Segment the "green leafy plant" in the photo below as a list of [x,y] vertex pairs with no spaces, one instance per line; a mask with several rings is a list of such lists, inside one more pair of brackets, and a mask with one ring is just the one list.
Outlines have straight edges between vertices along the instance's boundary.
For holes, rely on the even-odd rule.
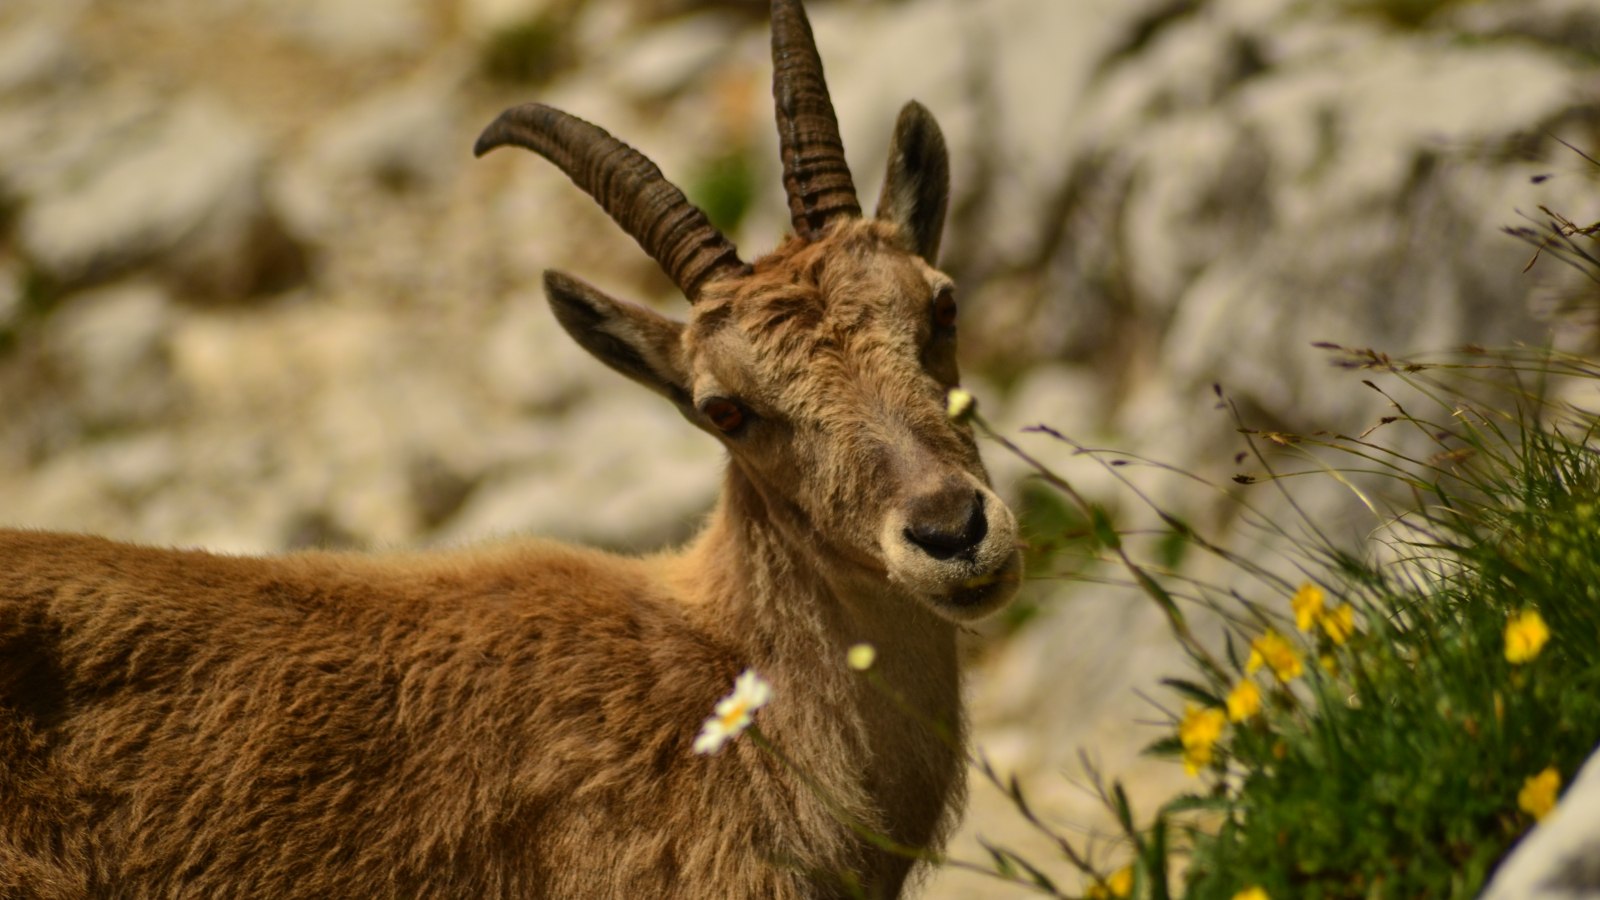
[[[1379,471],[1409,489],[1412,502],[1386,532],[1388,555],[1356,556],[1327,544],[1301,543],[1306,580],[1301,586],[1266,579],[1280,598],[1242,602],[1226,641],[1225,662],[1202,667],[1202,689],[1185,692],[1191,708],[1223,711],[1231,723],[1206,746],[1205,789],[1180,799],[1167,811],[1204,810],[1214,820],[1189,825],[1188,898],[1229,898],[1256,886],[1272,897],[1473,897],[1506,849],[1554,802],[1554,786],[1565,783],[1600,740],[1600,692],[1589,689],[1600,669],[1600,520],[1597,516],[1600,464],[1590,446],[1595,418],[1509,384],[1502,406],[1480,405],[1431,376],[1443,366],[1397,362],[1364,352],[1350,360],[1383,370],[1441,404],[1442,421],[1413,416],[1402,405],[1386,427],[1415,429],[1433,453],[1425,458],[1359,437],[1306,438],[1295,446],[1310,458],[1314,447],[1345,457],[1337,475]],[[1472,365],[1476,374],[1595,377],[1581,360],[1536,353]],[[1263,693],[1268,701],[1252,712],[1232,708],[1241,691]]]
[[570,43],[569,15],[559,4],[550,11],[498,29],[488,36],[481,49],[480,65],[484,74],[493,80],[517,84],[542,84],[575,62]]
[[756,195],[756,184],[749,151],[741,146],[705,163],[691,181],[687,193],[690,200],[703,211],[717,229],[726,233],[734,233],[751,207]]
[[[1491,355],[1474,346],[1437,360],[1399,360],[1375,351],[1322,345],[1341,367],[1373,373],[1361,384],[1384,395],[1394,410],[1359,435],[1259,432],[1240,423],[1257,471],[1235,475],[1230,489],[1249,521],[1285,548],[1277,562],[1236,553],[1146,499],[1128,473],[1158,463],[1085,447],[1043,425],[1035,428],[1096,459],[1164,524],[1159,535],[1118,533],[1107,513],[965,408],[983,432],[1037,468],[1037,485],[1057,493],[1064,541],[1088,532],[1086,571],[1103,582],[1107,565],[1160,607],[1195,668],[1190,678],[1166,680],[1176,702],[1169,733],[1146,752],[1175,759],[1196,779],[1196,790],[1171,799],[1141,824],[1119,786],[1091,770],[1091,783],[1120,825],[1130,865],[1114,880],[1056,832],[1065,860],[1084,874],[1084,896],[1236,900],[1475,897],[1510,846],[1548,810],[1600,739],[1600,416],[1562,397],[1600,393],[1600,368],[1580,356],[1524,348]],[[1296,504],[1290,484],[1304,478],[1335,478],[1375,515],[1379,526],[1360,547],[1341,546]],[[1544,207],[1540,227],[1506,229],[1549,255],[1600,285],[1600,223],[1584,227]],[[1179,567],[1194,557],[1209,557],[1243,578],[1211,583]],[[1289,519],[1264,514],[1252,497],[1279,490]],[[996,857],[996,876],[1049,868]],[[1013,781],[1008,794],[1027,821],[1039,823]],[[1217,624],[1203,641],[1189,621],[1198,612]]]
[[[1234,479],[1249,491],[1278,490],[1295,478],[1337,478],[1389,520],[1370,547],[1350,550],[1321,537],[1317,522],[1277,523],[1260,514],[1251,518],[1288,542],[1291,578],[1204,538],[1185,522],[1156,509],[1167,530],[1154,538],[1117,533],[1107,515],[1042,465],[1039,479],[1082,513],[1100,561],[1124,570],[1128,583],[1159,604],[1196,667],[1193,677],[1167,681],[1183,711],[1172,715],[1173,733],[1147,750],[1183,762],[1198,788],[1165,804],[1149,823],[1138,824],[1118,784],[1098,788],[1125,833],[1136,877],[1112,894],[1103,871],[1084,865],[1089,895],[1264,900],[1271,898],[1473,897],[1508,847],[1544,813],[1600,738],[1600,552],[1600,459],[1593,444],[1600,418],[1547,397],[1548,381],[1600,378],[1600,371],[1579,358],[1526,350],[1491,359],[1474,347],[1454,362],[1407,362],[1366,351],[1330,348],[1342,364],[1385,374],[1398,388],[1363,382],[1393,400],[1397,412],[1360,436],[1243,432],[1255,443],[1258,474]],[[1253,595],[1184,575],[1171,565],[1174,541],[1238,568],[1257,585]],[[1188,622],[1197,609],[1222,619],[1222,638],[1203,641]],[[1411,414],[1395,392],[1404,389],[1441,411],[1437,419]],[[1140,461],[1096,451],[1119,479]],[[1391,507],[1357,484],[1375,476],[1391,488]],[[1009,439],[990,436],[1028,459]]]

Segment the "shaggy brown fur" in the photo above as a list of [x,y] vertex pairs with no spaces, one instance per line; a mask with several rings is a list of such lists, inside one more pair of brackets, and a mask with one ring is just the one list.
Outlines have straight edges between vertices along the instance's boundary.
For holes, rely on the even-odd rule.
[[[686,550],[638,560],[536,540],[420,556],[308,553],[257,559],[131,546],[91,537],[0,529],[0,900],[391,898],[799,898],[899,896],[912,861],[877,849],[841,819],[863,823],[905,846],[938,848],[962,799],[962,755],[902,705],[963,735],[955,636],[957,624],[995,610],[1013,595],[1020,572],[1015,519],[990,489],[970,431],[944,415],[944,394],[957,380],[950,280],[931,266],[944,216],[944,146],[927,111],[912,106],[902,115],[878,220],[838,217],[805,240],[793,238],[749,269],[715,269],[684,325],[552,272],[545,282],[555,314],[573,337],[607,364],[662,394],[730,451],[723,496],[702,534]],[[701,722],[746,667],[771,681],[776,699],[757,716],[762,731],[813,784],[744,737],[710,757],[690,750]],[[843,665],[848,647],[871,642],[892,698]]]
[[[700,722],[745,666],[773,681],[777,699],[758,715],[764,731],[856,816],[910,846],[936,846],[950,822],[963,771],[956,754],[841,664],[851,643],[875,643],[883,676],[926,713],[960,728],[954,624],[884,582],[886,566],[850,544],[873,544],[870,512],[894,502],[884,485],[904,479],[859,462],[874,455],[885,412],[926,437],[925,453],[976,468],[970,438],[944,420],[926,377],[894,378],[919,360],[882,328],[892,311],[853,292],[821,309],[820,293],[864,277],[883,228],[864,225],[839,234],[839,255],[813,243],[759,264],[746,296],[707,303],[697,340],[735,331],[755,344],[792,419],[809,418],[779,456],[751,464],[736,453],[709,528],[685,553],[635,560],[541,541],[419,557],[308,553],[260,560],[130,546],[89,537],[0,530],[0,896],[21,898],[154,897],[804,897],[844,895],[839,874],[856,876],[876,895],[895,896],[907,862],[868,849],[781,766],[743,739],[710,758],[689,751]],[[836,445],[816,445],[828,424]]]
[[[684,557],[631,560],[549,543],[527,543],[461,554],[391,558],[309,554],[263,560],[131,547],[87,537],[0,531],[0,754],[0,894],[10,897],[781,897],[818,895],[811,881],[779,861],[822,872],[858,871],[882,886],[884,860],[864,869],[864,853],[796,783],[746,741],[706,758],[688,750],[699,723],[742,667],[755,664],[774,681],[780,700],[759,715],[774,740],[831,782],[843,774],[817,763],[832,755],[867,767],[834,787],[870,820],[866,780],[914,800],[899,837],[925,844],[957,776],[953,760],[905,785],[912,759],[875,766],[860,686],[846,679],[819,620],[840,615],[789,591],[768,610],[748,609],[747,578],[771,582],[742,561],[793,564],[755,522],[741,533],[715,527]],[[953,691],[953,657],[936,666]],[[792,678],[795,657],[805,658],[808,675]]]

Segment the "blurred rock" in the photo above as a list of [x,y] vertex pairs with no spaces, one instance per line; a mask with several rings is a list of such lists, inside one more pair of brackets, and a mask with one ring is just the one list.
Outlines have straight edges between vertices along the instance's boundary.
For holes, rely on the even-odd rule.
[[332,57],[369,56],[377,54],[416,53],[427,47],[430,36],[430,11],[424,0],[261,0],[257,5],[285,32]]
[[87,430],[98,431],[147,423],[160,417],[175,402],[167,355],[168,339],[175,316],[169,299],[161,289],[148,285],[130,285],[105,288],[71,297],[50,317],[46,338],[54,367],[63,379],[73,385],[72,403]]
[[307,238],[324,239],[330,230],[342,227],[350,205],[348,201],[355,189],[376,187],[396,195],[436,187],[470,159],[470,139],[457,128],[458,99],[453,95],[458,76],[449,72],[434,72],[396,88],[383,91],[337,113],[310,137],[306,153],[287,168],[277,183],[274,196],[295,234]]
[[184,462],[182,452],[169,435],[153,431],[100,440],[54,456],[33,474],[26,492],[11,492],[0,514],[0,523],[131,537],[124,518],[126,512],[169,486],[181,472]]
[[720,12],[712,11],[685,17],[646,31],[631,42],[612,48],[603,67],[607,73],[609,86],[638,100],[650,100],[676,93],[723,58],[732,39],[742,23]]
[[444,460],[435,455],[424,455],[414,458],[408,470],[413,502],[417,509],[423,529],[433,529],[447,521],[459,511],[478,483],[475,477],[461,473]]
[[0,263],[0,333],[4,333],[19,324],[23,312],[25,275],[15,261],[7,260]]
[[752,18],[763,17],[769,7],[769,0],[627,0],[633,17],[641,21],[667,20],[710,8],[717,8],[738,11]]
[[[981,407],[995,431],[1009,439],[1039,463],[1070,482],[1085,495],[1105,503],[1115,493],[1113,483],[1099,462],[1077,453],[1072,441],[1088,447],[1104,446],[1109,408],[1100,375],[1087,367],[1046,363],[1027,372],[1012,388],[1003,406],[992,413]],[[1037,475],[1033,466],[1020,458],[997,447],[984,455],[993,480],[1013,504],[1020,498],[1019,485]],[[1045,425],[1066,439],[1031,429]]]
[[1564,791],[1556,808],[1525,835],[1499,867],[1481,896],[1481,900],[1593,900],[1600,897],[1600,766],[1592,755]]
[[[1219,160],[1199,195],[1250,196],[1227,181],[1230,171],[1257,173],[1256,205],[1221,222],[1206,219],[1216,202],[1131,208],[1128,222],[1143,223],[1127,239],[1131,255],[1160,260],[1162,244],[1195,246],[1194,238],[1256,217],[1260,223],[1187,263],[1187,278],[1162,356],[1189,385],[1218,380],[1295,428],[1348,427],[1345,411],[1325,401],[1326,361],[1309,347],[1315,341],[1390,348],[1399,352],[1444,350],[1468,342],[1499,344],[1537,338],[1517,279],[1523,250],[1493,228],[1508,212],[1503,184],[1529,168],[1525,164],[1496,162],[1501,144],[1557,116],[1571,104],[1574,71],[1549,58],[1512,46],[1468,50],[1398,42],[1385,47],[1385,41],[1323,49],[1280,74],[1264,74],[1237,95],[1234,149],[1253,139],[1252,157],[1237,164]],[[1148,180],[1207,170],[1167,157],[1143,171]],[[1154,140],[1149,146],[1161,156],[1182,142]]]
[[1449,6],[1430,20],[1430,25],[1484,37],[1511,35],[1525,36],[1594,57],[1600,55],[1600,8],[1588,0],[1489,0],[1482,2]]
[[536,20],[556,7],[562,5],[562,0],[462,0],[457,7],[458,22],[469,34],[480,40],[495,33],[520,26]]
[[695,532],[700,516],[709,509],[720,487],[723,451],[718,443],[686,422],[670,404],[640,388],[615,392],[574,409],[559,429],[552,428],[541,446],[527,448],[525,460],[487,478],[439,538],[450,543],[478,535],[519,533],[549,536],[638,552],[683,540]]
[[[1531,338],[1537,331],[1524,306],[1505,301],[1529,293],[1517,279],[1519,248],[1492,227],[1511,214],[1507,187],[1534,169],[1504,151],[1578,103],[1581,71],[1528,45],[1459,46],[1379,33],[1375,26],[1332,16],[1299,17],[1267,3],[1215,3],[1159,25],[1137,51],[1116,56],[1085,94],[1075,121],[1084,141],[1067,154],[1075,160],[1058,200],[1045,206],[1062,219],[1039,221],[1029,209],[997,209],[984,220],[1026,220],[1050,242],[1044,266],[1015,274],[1029,317],[1008,326],[1027,336],[1021,350],[1101,362],[1111,378],[1143,380],[1155,365],[1156,379],[1198,398],[1215,380],[1290,427],[1340,427],[1352,411],[1324,401],[1325,359],[1308,345],[1317,340],[1409,350],[1440,350],[1469,341],[1491,344]],[[979,351],[1017,360],[1004,332],[981,330]],[[1202,440],[1194,449],[1213,454],[1215,443]],[[999,304],[985,289],[980,305]]]
[[87,64],[70,42],[65,26],[52,20],[30,22],[0,35],[0,96],[43,91],[60,86],[81,76]]
[[609,379],[609,373],[603,369],[562,330],[542,295],[520,294],[508,300],[499,320],[490,328],[482,357],[483,374],[491,390],[506,401],[530,412],[561,412]]
[[20,241],[29,258],[56,282],[69,285],[101,281],[140,265],[155,264],[184,290],[204,296],[237,297],[285,287],[304,275],[304,261],[264,201],[261,182],[265,148],[246,125],[213,100],[193,96],[173,106],[114,122],[73,123],[49,129],[73,147],[62,148],[75,165],[43,167],[19,184],[26,205],[19,226]]

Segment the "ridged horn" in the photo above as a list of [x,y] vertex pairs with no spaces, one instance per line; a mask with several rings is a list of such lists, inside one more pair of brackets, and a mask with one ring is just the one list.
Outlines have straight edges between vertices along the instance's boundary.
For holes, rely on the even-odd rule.
[[576,185],[587,192],[657,263],[693,303],[704,284],[744,267],[733,244],[712,225],[702,210],[692,205],[646,156],[593,124],[543,104],[529,103],[506,110],[482,132],[473,150],[478,157],[509,143],[541,154],[565,172]]
[[809,241],[819,236],[835,217],[860,217],[861,209],[844,155],[838,125],[809,22],[800,0],[771,0],[773,74],[773,90],[785,188],[796,233]]

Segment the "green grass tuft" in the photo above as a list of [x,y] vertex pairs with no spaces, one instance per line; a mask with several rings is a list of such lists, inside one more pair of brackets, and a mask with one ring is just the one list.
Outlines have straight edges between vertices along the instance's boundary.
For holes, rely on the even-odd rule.
[[752,162],[747,149],[737,148],[706,163],[690,182],[687,194],[691,201],[706,213],[714,227],[726,234],[734,235],[753,203],[757,192]]
[[[1306,661],[1304,676],[1284,682],[1234,661],[1204,675],[1219,696],[1251,680],[1271,697],[1262,714],[1232,726],[1217,743],[1204,790],[1184,803],[1211,812],[1211,820],[1191,823],[1187,898],[1226,900],[1254,885],[1276,898],[1474,897],[1503,853],[1535,820],[1519,796],[1529,779],[1552,767],[1566,784],[1600,739],[1600,538],[1600,464],[1588,442],[1594,421],[1576,422],[1576,436],[1534,418],[1538,405],[1501,416],[1466,408],[1447,427],[1402,416],[1448,445],[1415,475],[1398,475],[1419,501],[1392,536],[1402,561],[1383,565],[1315,546],[1305,548],[1323,564],[1309,573],[1326,594],[1325,609],[1351,604],[1356,633],[1341,645],[1313,623],[1310,632],[1295,631],[1287,590],[1279,599],[1246,604],[1253,617],[1287,634]],[[1531,661],[1511,662],[1507,653],[1509,624],[1532,609],[1549,624],[1550,640]],[[1405,465],[1410,460],[1349,441],[1331,441],[1327,448]],[[1261,626],[1243,625],[1234,632],[1241,646],[1260,636]]]
[[480,65],[485,75],[493,80],[515,84],[532,85],[542,84],[575,62],[565,15],[551,12],[499,29],[489,36],[481,50]]

